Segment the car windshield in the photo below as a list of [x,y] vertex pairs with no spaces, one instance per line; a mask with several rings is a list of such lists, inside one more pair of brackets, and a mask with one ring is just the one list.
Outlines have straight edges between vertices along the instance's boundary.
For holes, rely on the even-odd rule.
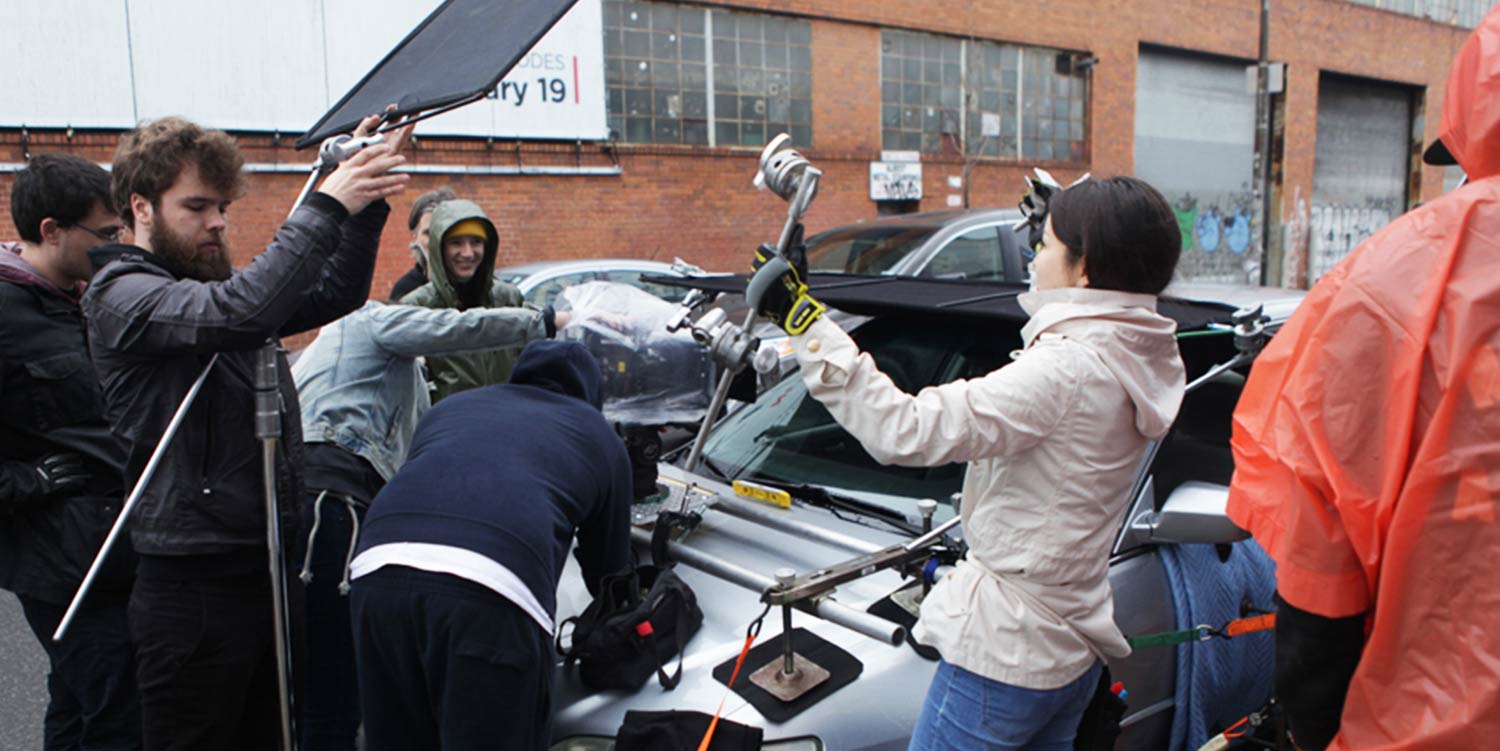
[[836,273],[867,274],[892,274],[895,266],[919,248],[937,231],[937,227],[917,226],[867,226],[846,229],[824,234],[813,238],[808,252],[808,266],[810,271]]
[[508,273],[497,271],[494,276],[500,281],[514,285],[518,284],[528,276],[526,274],[516,273]]
[[[708,440],[703,453],[711,466],[734,477],[811,484],[881,503],[905,513],[914,513],[916,500],[924,498],[944,499],[961,488],[963,464],[926,468],[881,465],[809,395],[800,377],[786,378],[720,424]],[[1019,324],[987,322],[984,327],[938,326],[928,322],[876,320],[858,328],[853,337],[900,389],[912,394],[927,386],[982,376],[1008,361],[1008,353],[1020,345]]]

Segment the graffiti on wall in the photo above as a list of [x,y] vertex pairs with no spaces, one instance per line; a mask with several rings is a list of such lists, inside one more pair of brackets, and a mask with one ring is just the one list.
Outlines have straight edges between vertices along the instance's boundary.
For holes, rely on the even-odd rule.
[[1310,217],[1309,208],[1299,186],[1294,189],[1294,196],[1290,214],[1283,222],[1283,255],[1280,286],[1292,288],[1305,288],[1304,268],[1307,255]]
[[1363,206],[1314,204],[1311,209],[1309,218],[1308,239],[1309,260],[1308,269],[1308,282],[1314,282],[1330,270],[1352,250],[1391,221],[1394,213],[1387,207],[1379,204]]
[[1254,209],[1253,194],[1247,192],[1200,196],[1187,192],[1169,197],[1182,235],[1183,253],[1179,263],[1178,277],[1185,280],[1258,283],[1260,262],[1258,249],[1253,247]]

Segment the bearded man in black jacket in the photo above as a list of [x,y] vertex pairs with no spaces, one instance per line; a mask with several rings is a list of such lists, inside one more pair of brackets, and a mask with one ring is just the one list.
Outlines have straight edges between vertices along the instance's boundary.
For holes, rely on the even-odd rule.
[[[230,136],[175,117],[144,123],[122,139],[113,162],[112,193],[116,209],[133,230],[137,246],[109,245],[90,254],[101,267],[83,298],[91,351],[115,435],[126,447],[126,480],[134,485],[187,390],[216,353],[218,358],[130,520],[131,541],[140,561],[129,608],[131,634],[136,644],[144,739],[148,749],[264,749],[277,747],[278,702],[259,443],[254,428],[254,372],[257,352],[269,339],[319,327],[356,309],[367,300],[381,232],[390,209],[384,199],[403,190],[408,176],[395,173],[409,128],[349,158],[282,225],[268,248],[238,273],[230,270],[227,231],[228,206],[244,192],[243,159]],[[281,436],[274,476],[284,539],[293,539],[299,523],[302,445],[297,395],[285,358],[278,356]],[[379,121],[371,116],[354,133],[362,137]]]
[[79,294],[92,269],[85,251],[119,236],[124,230],[109,206],[109,176],[99,165],[65,153],[36,155],[16,177],[11,196],[11,215],[23,242],[0,250],[0,460],[0,587],[16,593],[27,621],[49,658],[48,703],[44,724],[44,749],[139,749],[141,741],[133,659],[125,612],[135,563],[129,549],[119,550],[108,559],[91,597],[76,614],[66,638],[56,643],[51,637],[114,520],[123,499],[124,452],[110,434],[100,390],[87,351]]

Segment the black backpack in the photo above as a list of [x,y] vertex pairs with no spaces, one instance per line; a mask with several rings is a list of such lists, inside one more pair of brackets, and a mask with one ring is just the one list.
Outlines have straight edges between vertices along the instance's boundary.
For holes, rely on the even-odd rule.
[[[564,620],[561,626],[573,625],[569,647],[562,645],[562,626],[558,629],[557,648],[570,667],[576,661],[582,683],[594,690],[613,689],[636,690],[643,686],[654,671],[663,689],[673,689],[681,679],[683,647],[702,625],[703,614],[690,587],[670,569],[646,565],[604,577],[597,597],[580,615]],[[669,676],[663,667],[675,654],[678,658],[677,670]]]

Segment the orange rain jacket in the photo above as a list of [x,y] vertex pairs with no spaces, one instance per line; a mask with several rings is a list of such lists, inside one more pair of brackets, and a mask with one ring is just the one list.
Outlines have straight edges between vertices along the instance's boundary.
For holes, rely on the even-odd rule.
[[1253,535],[1278,563],[1278,589],[1288,604],[1331,619],[1370,612],[1368,641],[1348,690],[1334,749],[1479,749],[1500,746],[1500,14],[1492,12],[1464,45],[1450,74],[1440,136],[1473,182],[1398,219],[1362,245],[1318,283],[1253,367],[1235,416],[1233,444],[1237,469],[1229,499],[1229,516]]

